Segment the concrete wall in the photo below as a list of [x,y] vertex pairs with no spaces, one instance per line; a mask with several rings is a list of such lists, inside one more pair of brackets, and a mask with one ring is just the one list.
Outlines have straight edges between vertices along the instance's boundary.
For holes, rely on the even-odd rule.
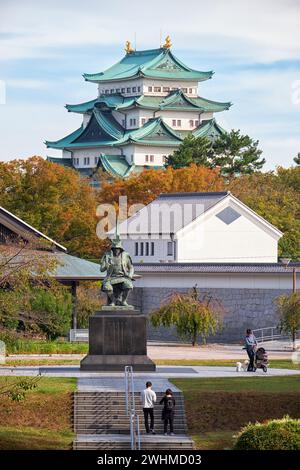
[[[238,289],[216,288],[202,288],[198,290],[200,295],[208,294],[219,300],[222,304],[223,308],[222,329],[216,336],[209,338],[209,342],[231,342],[240,341],[244,336],[246,328],[259,328],[273,326],[278,324],[279,319],[274,300],[280,295],[291,292],[290,290],[274,289]],[[154,288],[135,288],[131,295],[131,301],[145,313],[149,313],[159,306],[163,302],[174,292],[174,288],[161,288],[155,289]],[[177,336],[174,328],[162,328],[154,329],[149,323],[148,330],[148,339],[160,341],[181,341]],[[189,290],[185,288],[176,288],[176,292],[186,293]]]

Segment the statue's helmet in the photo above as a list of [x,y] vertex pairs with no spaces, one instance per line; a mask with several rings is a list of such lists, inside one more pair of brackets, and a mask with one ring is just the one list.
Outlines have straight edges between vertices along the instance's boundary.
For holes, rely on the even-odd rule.
[[114,239],[111,240],[111,249],[117,248],[123,251],[124,251],[124,248],[123,248],[121,239],[120,239],[119,235],[116,235]]

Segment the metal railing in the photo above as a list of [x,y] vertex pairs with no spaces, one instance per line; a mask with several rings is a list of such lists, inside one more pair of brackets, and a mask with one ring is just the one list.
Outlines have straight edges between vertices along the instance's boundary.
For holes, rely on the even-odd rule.
[[136,412],[135,405],[134,384],[133,377],[133,370],[132,366],[125,366],[124,374],[125,376],[125,391],[126,409],[126,413],[128,417],[129,415],[130,421],[130,432],[131,446],[131,450],[141,450],[140,427],[139,420],[139,416]]
[[89,330],[87,329],[70,329],[69,334],[69,341],[72,342],[88,342],[89,340]]
[[[291,335],[281,333],[278,327],[279,326],[273,326],[269,327],[266,327],[252,330],[256,338],[258,343],[266,342],[285,339],[291,339]],[[298,337],[300,331],[298,329],[297,334]]]

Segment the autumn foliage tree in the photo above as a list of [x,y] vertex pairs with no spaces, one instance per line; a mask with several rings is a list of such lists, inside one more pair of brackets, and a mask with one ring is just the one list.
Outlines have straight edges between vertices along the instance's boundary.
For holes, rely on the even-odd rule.
[[7,209],[50,237],[66,246],[70,253],[85,256],[94,256],[99,254],[101,250],[101,244],[96,235],[96,204],[95,193],[86,180],[82,179],[76,171],[55,164],[36,156],[25,160],[17,160],[0,163],[0,205]]

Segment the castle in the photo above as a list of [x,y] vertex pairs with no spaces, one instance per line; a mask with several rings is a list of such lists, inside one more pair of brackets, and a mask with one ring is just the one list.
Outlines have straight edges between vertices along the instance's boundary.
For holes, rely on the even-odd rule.
[[72,133],[57,141],[46,141],[47,148],[62,149],[62,158],[48,157],[48,160],[76,169],[84,176],[92,176],[99,167],[113,176],[125,178],[131,174],[140,172],[147,168],[162,168],[168,155],[172,154],[189,133],[197,137],[203,136],[214,139],[224,132],[214,118],[214,113],[226,110],[231,106],[231,102],[216,102],[198,96],[198,83],[212,78],[213,71],[205,72],[191,69],[179,60],[171,51],[171,42],[168,35],[163,46],[157,49],[138,51],[133,49],[130,42],[126,42],[125,55],[120,61],[103,72],[83,75],[85,80],[98,85],[98,96],[95,100],[73,105],[66,105],[67,111],[82,114],[82,125]]

